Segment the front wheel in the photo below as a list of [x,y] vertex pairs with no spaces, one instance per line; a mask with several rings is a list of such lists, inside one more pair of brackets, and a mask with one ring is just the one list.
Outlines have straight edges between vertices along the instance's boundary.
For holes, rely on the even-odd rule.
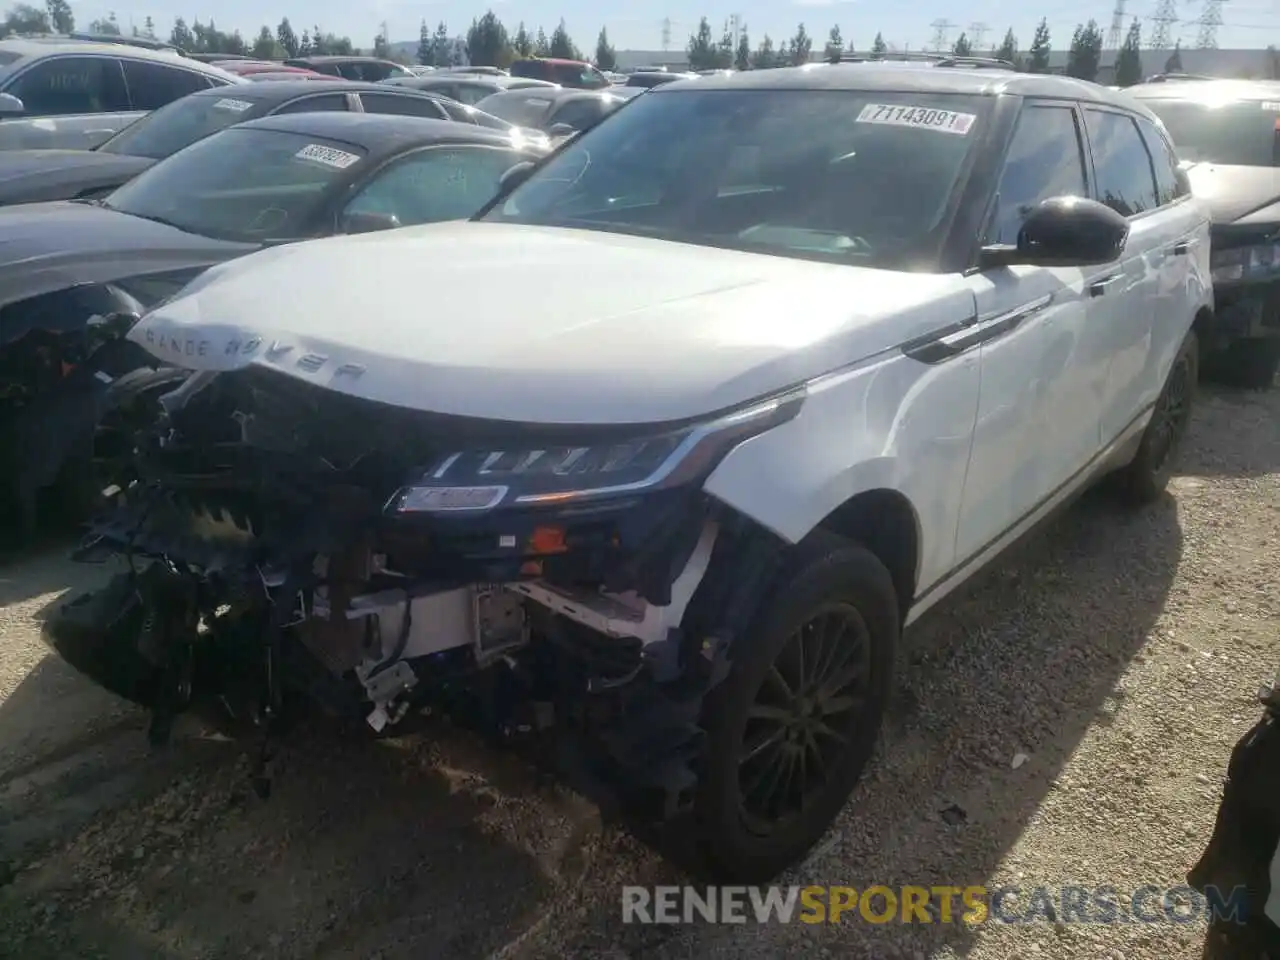
[[891,688],[894,656],[900,629],[898,600],[890,574],[878,558],[863,546],[820,531],[795,548],[795,553],[759,611],[754,627],[733,649],[731,673],[708,699],[703,722],[708,734],[707,766],[694,804],[707,872],[726,881],[754,884],[767,881],[803,857],[829,827],[846,802],[872,755]]

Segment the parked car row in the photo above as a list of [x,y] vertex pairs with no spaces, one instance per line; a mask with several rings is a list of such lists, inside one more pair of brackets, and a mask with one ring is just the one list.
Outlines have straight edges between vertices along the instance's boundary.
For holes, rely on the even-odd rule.
[[[1200,364],[1240,337],[1216,285],[1243,279],[1211,244],[1211,211],[1159,117],[1137,97],[1070,79],[955,66],[848,64],[706,76],[618,93],[559,85],[497,91],[470,107],[403,84],[254,84],[197,93],[140,121],[129,156],[166,153],[108,195],[0,210],[16,267],[0,276],[10,395],[21,398],[9,455],[27,498],[79,452],[111,467],[78,471],[110,505],[92,519],[80,559],[128,555],[134,570],[62,607],[44,627],[62,656],[102,685],[150,710],[157,743],[184,709],[254,743],[255,786],[264,786],[263,748],[292,716],[317,709],[384,736],[443,712],[505,740],[528,744],[586,789],[609,791],[638,815],[692,820],[702,869],[730,883],[764,882],[805,855],[846,803],[877,743],[901,632],[1083,489],[1102,482],[1135,508],[1162,496],[1189,425]],[[519,130],[368,112],[379,95],[474,110],[552,133],[573,104],[593,110],[554,149]],[[310,100],[341,95],[344,108],[314,113]]]

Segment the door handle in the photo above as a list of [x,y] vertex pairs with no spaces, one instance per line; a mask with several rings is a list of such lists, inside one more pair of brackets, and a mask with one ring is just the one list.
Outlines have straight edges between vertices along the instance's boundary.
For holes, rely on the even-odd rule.
[[1090,297],[1096,297],[1104,295],[1110,286],[1123,279],[1123,274],[1114,274],[1094,282],[1089,285],[1089,293]]
[[1175,256],[1186,256],[1192,248],[1198,245],[1198,239],[1189,239],[1180,241],[1174,244],[1172,251]]

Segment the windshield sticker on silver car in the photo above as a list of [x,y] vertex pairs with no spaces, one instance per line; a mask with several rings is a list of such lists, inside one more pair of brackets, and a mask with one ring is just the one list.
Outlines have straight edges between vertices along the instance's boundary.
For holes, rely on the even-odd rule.
[[1265,111],[1280,113],[1280,101],[1263,101],[1261,104],[1261,109]]
[[866,104],[855,122],[920,128],[960,135],[968,135],[977,115],[919,106],[874,104]]
[[350,153],[320,144],[313,143],[305,146],[294,155],[298,158],[315,162],[340,170],[348,168],[360,159],[358,155]]
[[252,107],[252,103],[246,101],[228,98],[224,98],[216,101],[213,105],[213,109],[225,110],[238,113],[246,111]]

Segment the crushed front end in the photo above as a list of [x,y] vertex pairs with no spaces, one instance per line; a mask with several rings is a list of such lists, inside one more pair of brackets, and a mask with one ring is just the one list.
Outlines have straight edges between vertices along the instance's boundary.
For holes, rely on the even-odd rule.
[[74,666],[152,711],[152,738],[163,741],[176,714],[198,706],[237,732],[253,732],[265,763],[271,736],[300,711],[319,711],[384,735],[408,730],[421,718],[441,712],[505,738],[528,738],[562,769],[659,806],[666,817],[687,807],[697,778],[703,698],[727,671],[727,645],[743,630],[781,554],[776,537],[706,498],[701,482],[731,446],[794,415],[799,398],[778,398],[705,422],[652,429],[496,423],[387,406],[319,387],[265,367],[197,374],[164,400],[165,414],[138,451],[139,483],[128,502],[94,522],[79,559],[126,556],[133,570],[106,589],[68,603],[45,627],[52,642]]

